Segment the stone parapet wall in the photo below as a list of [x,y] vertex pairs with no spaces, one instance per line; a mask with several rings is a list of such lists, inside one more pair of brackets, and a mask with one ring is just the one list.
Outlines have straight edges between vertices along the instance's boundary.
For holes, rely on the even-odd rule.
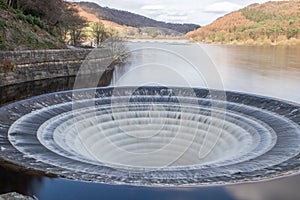
[[[76,76],[79,70],[81,69],[81,73],[86,75],[95,73],[104,72],[109,67],[112,62],[109,49],[105,49],[89,50],[45,50],[23,51],[0,52],[0,87],[15,84],[32,81],[62,77],[72,76]],[[80,68],[84,65],[84,68]]]

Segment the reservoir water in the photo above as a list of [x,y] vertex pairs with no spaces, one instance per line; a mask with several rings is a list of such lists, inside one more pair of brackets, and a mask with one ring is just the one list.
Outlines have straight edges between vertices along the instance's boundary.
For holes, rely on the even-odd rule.
[[[300,62],[300,48],[294,47],[265,47],[243,46],[202,45],[179,43],[159,43],[144,42],[127,44],[132,52],[127,64],[116,68],[111,86],[145,86],[149,85],[164,86],[176,86],[210,88],[262,95],[294,102],[300,103]],[[25,172],[19,173],[10,170],[0,169],[0,193],[16,191],[43,199],[82,199],[86,196],[90,199],[188,199],[281,199],[298,199],[300,194],[297,190],[300,183],[300,176],[287,177],[266,182],[226,186],[195,187],[183,188],[155,188],[124,186],[117,186],[60,179],[52,179],[39,176],[26,174]],[[66,86],[52,87],[54,91],[72,89],[72,80],[59,82]],[[40,91],[40,84],[28,84],[32,91]],[[54,83],[45,81],[42,85],[49,85]],[[15,97],[7,99],[12,102]],[[38,92],[31,95],[36,95],[42,92]],[[27,96],[20,94],[21,98]],[[9,91],[9,87],[4,90]],[[45,93],[50,92],[45,89]]]
[[251,46],[221,45],[200,45],[196,44],[152,43],[145,43],[129,44],[133,56],[129,60],[129,64],[120,67],[115,70],[114,79],[111,85],[120,86],[152,85],[183,86],[222,89],[230,91],[236,91],[267,96],[283,99],[296,102],[300,102],[300,95],[298,86],[300,82],[300,47],[274,47],[267,46],[263,47]]

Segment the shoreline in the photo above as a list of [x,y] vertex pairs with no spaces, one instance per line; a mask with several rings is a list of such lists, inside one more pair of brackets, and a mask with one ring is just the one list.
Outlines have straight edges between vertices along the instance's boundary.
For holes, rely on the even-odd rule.
[[300,38],[299,40],[289,41],[280,41],[275,44],[276,43],[269,42],[271,43],[255,42],[246,42],[248,41],[240,42],[232,42],[228,43],[212,42],[203,42],[195,41],[191,39],[191,40],[188,41],[191,43],[201,44],[210,45],[224,45],[241,46],[259,46],[257,47],[264,46],[284,47],[295,46],[300,46]]
[[138,38],[136,39],[127,39],[126,42],[146,42],[165,43],[170,43],[189,44],[209,45],[215,45],[234,46],[248,46],[267,47],[295,47],[299,46],[300,48],[300,38],[299,40],[289,41],[280,41],[276,43],[278,44],[273,43],[251,42],[232,42],[228,43],[210,42],[202,42],[196,41],[190,38],[185,38],[187,39],[181,38],[177,38],[179,39],[173,38],[154,39],[146,38]]

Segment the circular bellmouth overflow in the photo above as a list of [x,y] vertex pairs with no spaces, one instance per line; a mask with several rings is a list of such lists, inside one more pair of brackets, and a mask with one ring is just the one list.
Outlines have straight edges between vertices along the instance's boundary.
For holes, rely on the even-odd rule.
[[202,89],[151,87],[129,88],[116,88],[87,89],[54,93],[35,97],[19,102],[5,106],[0,109],[0,135],[1,157],[6,160],[29,169],[38,170],[73,179],[118,184],[149,185],[186,185],[219,184],[261,180],[268,178],[272,178],[298,170],[300,159],[300,111],[299,106],[282,101],[245,94]]

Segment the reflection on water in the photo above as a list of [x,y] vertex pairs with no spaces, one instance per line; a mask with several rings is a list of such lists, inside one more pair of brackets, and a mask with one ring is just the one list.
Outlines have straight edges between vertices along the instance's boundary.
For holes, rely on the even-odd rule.
[[246,200],[280,200],[284,199],[293,200],[299,200],[300,196],[299,185],[300,181],[300,177],[298,176],[293,176],[285,178],[284,178],[267,182],[248,184],[237,185],[225,187],[229,193],[237,199]]
[[[122,86],[135,85],[157,85],[188,86],[221,89],[264,95],[296,102],[300,102],[300,92],[298,86],[300,83],[300,47],[267,47],[245,46],[215,45],[180,45],[142,43],[138,44],[131,44],[130,47],[133,52],[128,64],[122,67],[116,68],[112,85]],[[208,59],[206,55],[213,61],[214,65],[211,65]]]
[[189,188],[149,188],[143,187],[107,185],[103,184],[74,181],[63,179],[53,179],[31,175],[1,168],[0,169],[0,194],[2,194],[15,191],[16,192],[30,196],[34,196],[40,200],[63,200],[70,199],[74,200],[89,199],[93,200],[100,199],[105,199],[139,200],[195,200],[203,199],[208,200],[237,200],[227,190],[221,187],[211,187]]
[[266,47],[244,46],[215,46],[205,45],[204,48],[215,63],[222,77],[226,89],[258,94],[284,99],[296,102],[300,102],[300,89],[297,87],[300,83],[300,47]]
[[194,188],[147,188],[143,187],[119,186],[98,184],[92,183],[87,183],[70,181],[59,179],[61,180],[48,180],[44,181],[45,187],[37,196],[39,199],[48,200],[82,199],[89,199],[94,200],[99,199],[110,200],[202,200],[237,200],[231,196],[229,192],[224,189],[220,187]]
[[[151,46],[152,50],[137,51],[126,66],[117,68],[114,74],[113,85],[146,85],[154,84],[161,85],[209,87],[260,94],[288,100],[300,103],[300,62],[299,58],[300,48],[292,47],[287,48],[267,47],[202,45],[201,48],[209,55],[216,67],[215,71],[206,67],[198,55],[199,46],[189,45],[147,44],[139,43],[131,46],[134,50]],[[298,188],[300,181],[300,175],[267,182],[219,187],[183,188],[145,188],[125,186],[116,186],[72,181],[61,179],[53,179],[35,176],[0,168],[0,193],[15,191],[32,196],[34,195],[40,199],[96,199],[144,199],[189,200],[210,199],[233,200],[264,200],[299,199],[300,195]],[[44,93],[72,89],[74,78],[61,78],[63,79],[41,81],[1,88],[0,93],[1,97],[0,104]],[[153,48],[161,49],[156,52]],[[142,56],[138,56],[140,51]]]
[[[146,44],[150,48],[161,48],[178,53],[189,59],[189,63],[183,61],[179,62],[177,57],[172,54],[168,56],[161,57],[161,52],[154,50],[149,53],[149,50],[141,49],[144,45],[133,45],[131,49],[140,49],[126,66],[115,70],[115,75],[112,84],[121,86],[130,85],[148,85],[153,79],[159,85],[170,85],[204,87],[209,87],[207,80],[213,83],[212,79],[218,79],[220,76],[223,86],[216,89],[222,89],[256,94],[278,98],[300,103],[300,47],[267,47],[245,46],[215,45],[188,45],[176,47],[165,44]],[[300,175],[288,177],[263,183],[259,183],[236,185],[225,187],[236,199],[249,200],[299,199],[300,195],[298,188],[300,181]],[[203,72],[207,66],[203,65],[202,61],[193,56],[199,48],[204,50],[212,60],[218,72],[209,76],[200,76],[198,71]],[[153,63],[160,63],[163,58],[164,69],[158,70]],[[188,80],[182,83],[181,79]],[[169,70],[169,68],[174,68],[177,70]],[[215,86],[217,84],[210,84]],[[199,71],[195,70],[196,67]]]
[[116,68],[113,76],[112,85],[117,86],[154,86],[152,85],[169,86],[195,87],[208,88],[223,89],[223,84],[219,73],[214,64],[208,56],[204,49],[197,45],[176,45],[152,43],[138,43],[129,45],[131,52],[130,56],[127,60],[127,64]]
[[43,186],[43,177],[28,175],[24,173],[18,172],[12,170],[8,170],[2,167],[0,167],[0,194],[11,192],[17,192],[23,194],[25,194],[31,196],[35,195]]

